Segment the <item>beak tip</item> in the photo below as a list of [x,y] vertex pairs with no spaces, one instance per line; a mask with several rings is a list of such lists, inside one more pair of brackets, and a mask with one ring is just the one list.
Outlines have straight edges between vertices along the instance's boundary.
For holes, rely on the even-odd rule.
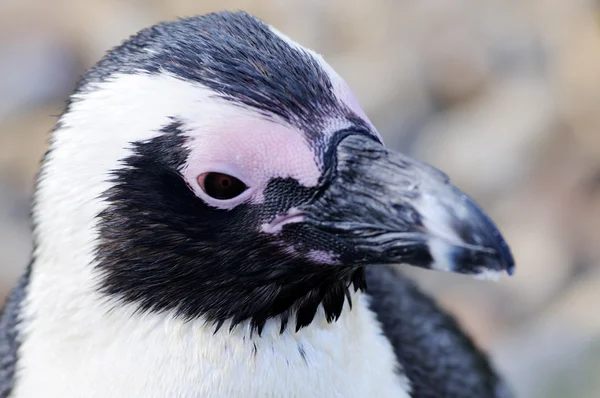
[[430,240],[430,251],[433,256],[433,269],[446,270],[453,272],[472,275],[479,279],[497,279],[505,272],[511,277],[515,271],[515,263],[508,245],[502,240],[491,246],[474,247],[456,246],[443,241],[434,243]]
[[477,234],[482,237],[484,247],[490,248],[493,253],[488,259],[490,265],[489,269],[494,269],[500,271],[505,271],[511,277],[515,271],[515,262],[509,246],[496,225],[480,207],[471,199],[467,197],[468,209],[475,223],[471,224],[471,235]]
[[514,275],[515,271],[515,263],[514,258],[507,243],[500,234],[498,234],[499,238],[500,238],[501,242],[499,246],[499,258],[504,266],[504,268],[509,276]]
[[515,266],[514,262],[509,262],[511,263],[507,263],[506,267],[506,271],[509,276],[513,276],[515,272]]

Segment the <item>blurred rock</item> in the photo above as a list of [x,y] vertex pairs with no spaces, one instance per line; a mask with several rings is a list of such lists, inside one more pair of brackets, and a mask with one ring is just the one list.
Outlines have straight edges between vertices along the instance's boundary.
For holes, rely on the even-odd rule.
[[537,308],[553,298],[555,294],[559,293],[563,283],[569,277],[573,259],[568,245],[565,241],[560,225],[550,218],[542,209],[531,208],[527,213],[523,212],[502,225],[504,234],[510,238],[513,255],[518,259],[516,277],[506,281],[505,286],[510,298],[520,303],[518,310],[521,315],[534,313]]
[[[494,348],[493,352],[498,364],[511,379],[521,397],[577,396],[567,391],[574,391],[582,393],[590,389],[590,379],[594,373],[589,371],[591,366],[598,366],[600,341],[600,318],[589,308],[600,299],[600,264],[596,264],[593,271],[583,279],[575,283],[549,307],[537,315],[529,318],[517,327],[513,335]],[[553,390],[559,388],[563,395],[552,395]],[[592,380],[591,386],[598,387],[597,381]]]
[[0,287],[0,304],[25,268],[28,262],[31,250],[29,222],[28,223],[29,211],[29,202],[27,198],[16,194],[16,190],[8,181],[4,180],[0,177]]
[[13,181],[14,188],[24,192],[30,192],[33,187],[34,177],[39,167],[39,163],[46,149],[48,136],[57,119],[57,116],[65,105],[62,101],[32,110],[20,117],[13,117],[3,123],[0,132],[0,178],[4,175]]
[[476,101],[448,111],[434,118],[421,134],[417,147],[418,156],[444,170],[456,183],[468,192],[488,195],[507,194],[529,176],[536,163],[536,156],[544,146],[544,142],[554,130],[556,119],[550,95],[543,79],[521,79],[501,80],[493,85]]
[[74,86],[75,80],[80,70],[78,57],[76,51],[67,42],[47,31],[41,30],[34,30],[21,27],[20,31],[12,31],[5,36],[0,36],[0,101],[0,121],[12,117],[21,112],[59,98],[64,98]]
[[597,20],[593,14],[579,16],[578,23],[566,38],[560,49],[562,54],[557,63],[557,87],[560,92],[559,101],[566,121],[570,127],[570,132],[579,143],[580,147],[590,155],[597,159],[600,167],[600,134],[597,129],[600,124],[600,78],[600,34]]
[[208,1],[176,0],[6,0],[0,3],[0,301],[26,264],[30,253],[29,227],[26,208],[34,177],[50,129],[78,75],[110,49],[137,31],[158,21],[225,9],[244,9],[258,16],[301,43],[321,53],[348,82],[388,145],[415,155],[446,171],[456,184],[471,194],[499,225],[512,248],[517,262],[517,274],[496,283],[476,281],[467,277],[414,270],[408,271],[466,326],[478,343],[490,351],[521,397],[598,397],[600,386],[594,375],[600,368],[600,316],[594,305],[600,298],[600,111],[600,42],[598,5],[592,1],[534,0],[521,1],[477,0],[400,2],[396,1],[242,0]]

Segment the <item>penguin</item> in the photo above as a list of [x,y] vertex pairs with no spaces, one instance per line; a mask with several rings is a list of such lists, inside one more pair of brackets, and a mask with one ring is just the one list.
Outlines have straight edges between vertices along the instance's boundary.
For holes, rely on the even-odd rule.
[[29,267],[7,300],[0,321],[0,397],[156,398],[169,397],[285,397],[506,398],[512,394],[484,352],[462,331],[459,324],[392,264],[479,276],[513,274],[514,260],[498,228],[473,200],[451,184],[448,177],[434,167],[387,148],[345,81],[317,54],[245,12],[222,12],[161,23],[139,32],[111,51],[81,78],[53,132],[37,180],[32,209],[34,249]]

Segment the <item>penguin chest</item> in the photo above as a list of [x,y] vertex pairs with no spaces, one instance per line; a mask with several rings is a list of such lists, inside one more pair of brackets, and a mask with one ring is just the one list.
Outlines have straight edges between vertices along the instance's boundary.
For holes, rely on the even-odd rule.
[[167,315],[147,315],[140,317],[121,309],[86,319],[66,319],[67,323],[34,327],[21,346],[15,398],[35,397],[149,397],[216,397],[324,397],[408,397],[409,384],[401,374],[391,346],[381,332],[373,314],[368,310],[363,297],[357,297],[358,302],[352,310],[347,309],[338,321],[330,324],[320,314],[310,326],[295,333],[291,327],[281,334],[276,320],[268,322],[260,338],[245,325],[238,325],[231,331],[225,326],[217,332],[201,320],[186,323]]

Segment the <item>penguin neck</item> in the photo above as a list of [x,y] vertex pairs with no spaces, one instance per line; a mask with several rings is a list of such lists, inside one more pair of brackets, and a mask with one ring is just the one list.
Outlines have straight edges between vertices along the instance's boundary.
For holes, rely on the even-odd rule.
[[[59,397],[64,395],[64,374],[74,381],[70,386],[73,396],[89,396],[89,386],[94,386],[95,396],[125,397],[130,396],[245,396],[249,397],[284,396],[407,397],[408,381],[397,372],[398,366],[392,347],[381,331],[375,315],[369,308],[368,296],[359,292],[352,294],[353,309],[346,303],[339,320],[328,323],[324,311],[320,308],[311,324],[296,333],[293,322],[281,333],[279,320],[275,318],[267,321],[260,337],[247,321],[230,329],[227,321],[216,334],[214,325],[201,317],[188,322],[172,313],[140,313],[135,305],[115,302],[97,293],[93,279],[83,280],[92,274],[73,259],[67,264],[48,263],[52,258],[39,253],[32,270],[28,294],[23,306],[25,333],[20,350],[21,373],[15,391],[15,397],[40,396]],[[69,275],[61,271],[71,268]]]

